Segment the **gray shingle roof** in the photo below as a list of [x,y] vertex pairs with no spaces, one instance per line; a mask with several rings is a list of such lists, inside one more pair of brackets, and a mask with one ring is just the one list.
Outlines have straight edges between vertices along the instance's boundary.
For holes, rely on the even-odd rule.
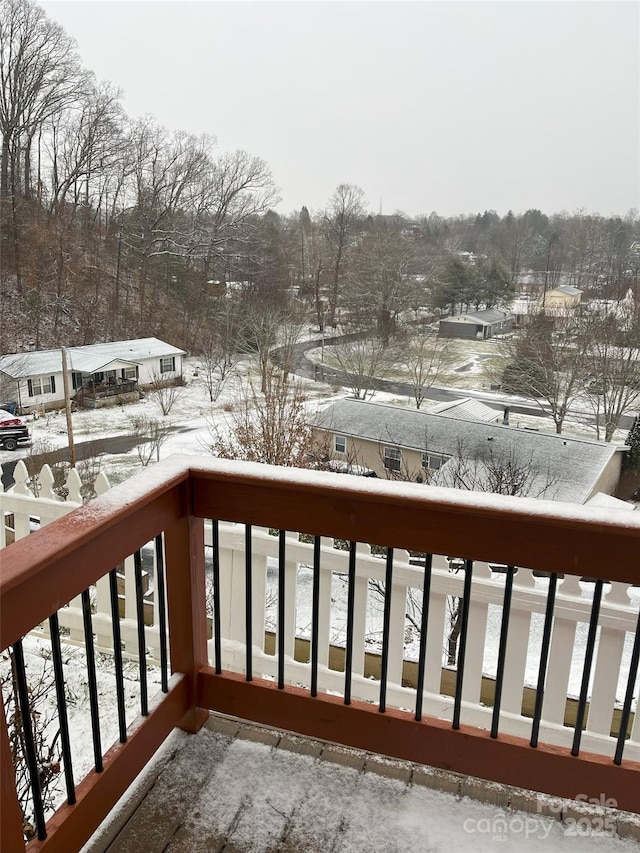
[[466,316],[488,323],[501,322],[509,317],[509,313],[495,308],[491,308],[489,309],[480,310],[472,312],[467,312]]
[[[584,503],[596,485],[598,478],[617,450],[616,445],[506,426],[452,418],[427,412],[344,398],[314,417],[313,422],[315,426],[350,436],[436,454],[456,456],[462,451],[465,457],[485,459],[490,455],[513,454],[520,461],[529,461],[539,484],[551,483],[546,493],[537,496],[564,501]],[[534,498],[536,489],[532,488],[529,496]]]
[[495,308],[490,308],[447,317],[443,317],[440,322],[467,322],[469,321],[490,324],[503,321],[509,318],[509,313]]

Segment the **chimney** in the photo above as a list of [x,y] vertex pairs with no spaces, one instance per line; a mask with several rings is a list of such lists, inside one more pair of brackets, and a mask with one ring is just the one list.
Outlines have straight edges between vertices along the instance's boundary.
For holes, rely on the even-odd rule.
[[503,419],[502,421],[503,425],[509,425],[509,408],[510,407],[506,406],[504,408]]

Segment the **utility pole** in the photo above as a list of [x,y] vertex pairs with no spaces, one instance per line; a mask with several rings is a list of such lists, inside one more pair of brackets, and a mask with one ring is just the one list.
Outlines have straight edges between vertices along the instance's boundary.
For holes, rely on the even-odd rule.
[[69,452],[70,464],[71,468],[75,468],[76,462],[71,408],[71,404],[68,369],[66,348],[62,346],[62,364],[63,382],[65,401],[66,418],[68,435]]

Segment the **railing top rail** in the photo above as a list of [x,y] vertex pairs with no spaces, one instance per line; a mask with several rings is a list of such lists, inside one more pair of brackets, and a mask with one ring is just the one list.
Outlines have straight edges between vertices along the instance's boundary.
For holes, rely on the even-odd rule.
[[164,463],[161,471],[154,469],[113,488],[103,495],[0,551],[0,649],[6,648],[113,568],[177,519],[190,513],[189,469],[183,464]]
[[350,476],[220,460],[199,460],[191,466],[195,515],[250,523],[413,550],[498,562],[549,571],[598,576],[630,583],[638,582],[640,563],[640,513],[627,512],[526,498],[522,498]]
[[363,478],[192,456],[174,456],[2,551],[0,648],[5,648],[181,516],[191,514],[409,549],[504,563],[543,570],[604,577],[629,583],[637,582],[640,547],[640,515],[558,503]]

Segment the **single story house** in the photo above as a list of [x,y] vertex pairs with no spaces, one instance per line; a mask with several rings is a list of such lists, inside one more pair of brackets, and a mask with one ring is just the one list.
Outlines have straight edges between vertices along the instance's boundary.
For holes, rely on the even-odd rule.
[[575,287],[567,285],[558,285],[540,294],[538,303],[540,307],[551,309],[571,310],[575,308],[581,303],[582,291]]
[[[90,406],[108,405],[127,399],[138,399],[138,389],[150,385],[159,378],[175,382],[182,374],[182,360],[186,352],[154,337],[143,339],[104,343],[66,348],[71,397]],[[0,375],[15,382],[15,399],[21,413],[58,408],[65,403],[61,349],[41,351],[31,351],[0,356]]]
[[508,331],[512,325],[512,318],[510,313],[495,308],[491,308],[444,318],[440,319],[438,335],[442,337],[461,338],[465,339],[482,340]]
[[332,458],[373,471],[380,477],[509,494],[583,504],[598,493],[612,494],[618,485],[624,446],[474,420],[464,420],[441,413],[380,404],[348,398],[336,402],[314,416],[312,424],[325,446],[330,446]]

